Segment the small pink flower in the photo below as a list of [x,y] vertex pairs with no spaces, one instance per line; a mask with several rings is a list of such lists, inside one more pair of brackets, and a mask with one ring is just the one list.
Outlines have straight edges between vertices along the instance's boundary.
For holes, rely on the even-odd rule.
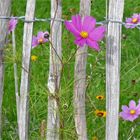
[[132,14],[134,15],[130,18],[128,18],[126,19],[126,23],[125,27],[128,28],[135,28],[137,25],[138,24],[140,23],[140,14]]
[[68,21],[65,21],[64,23],[67,29],[68,30],[74,35],[76,39],[75,40],[75,44],[81,46],[79,47],[84,47],[82,46],[87,45],[96,50],[99,51],[99,46],[98,42],[103,39],[106,30],[104,26],[100,26],[96,28],[95,29],[96,23],[96,19],[90,16],[85,16],[82,20],[80,15],[74,15],[76,16],[72,16],[72,22]]
[[37,36],[33,36],[32,43],[32,48],[36,47],[41,44],[43,44],[47,42],[48,42],[49,34],[46,30],[46,32],[40,32],[42,31],[38,32]]
[[18,22],[18,20],[16,18],[15,20],[13,16],[12,19],[9,20],[8,27],[8,33],[13,32],[11,31],[15,30],[16,26]]
[[133,121],[139,117],[140,113],[140,101],[139,103],[136,107],[136,105],[135,101],[131,100],[129,103],[129,106],[123,105],[122,108],[122,112],[120,112],[120,115],[124,120]]

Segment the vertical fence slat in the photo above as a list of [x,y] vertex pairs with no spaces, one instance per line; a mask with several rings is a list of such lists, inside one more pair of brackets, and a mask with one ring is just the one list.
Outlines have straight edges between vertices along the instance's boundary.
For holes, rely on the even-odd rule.
[[[3,59],[4,55],[3,50],[4,52],[4,47],[5,43],[8,24],[7,25],[8,20],[2,19],[0,19],[0,139],[2,139],[1,135],[2,131],[2,106],[3,94],[4,78],[4,63]],[[0,16],[10,16],[11,6],[11,0],[1,0],[0,3]]]
[[[87,140],[87,131],[86,124],[85,107],[85,102],[86,78],[86,72],[87,54],[87,46],[83,46],[85,47],[82,47],[77,50],[75,64],[75,77],[74,94],[74,104],[75,116],[75,120],[76,132],[78,136],[78,140]],[[90,11],[91,1],[89,0],[81,0],[80,3],[80,15],[83,17],[87,15],[90,15]]]
[[18,119],[19,115],[19,98],[18,85],[18,77],[17,64],[15,61],[16,57],[16,44],[15,35],[15,31],[12,31],[12,43],[13,51],[14,65],[13,63],[14,67],[14,78],[15,82],[14,80],[15,84],[15,91],[16,101],[17,115],[17,123],[19,121],[19,117]]
[[[28,102],[29,94],[29,78],[30,64],[31,48],[32,38],[33,26],[33,22],[25,22],[24,25],[23,46],[23,49],[22,64],[21,84],[20,87],[20,107],[19,124],[19,134],[20,140],[27,140],[28,138],[28,129],[29,123],[28,125],[29,113],[29,100]],[[33,20],[34,17],[35,7],[36,0],[28,0],[27,3],[26,11],[25,20]]]
[[[108,25],[107,41],[106,60],[106,107],[107,111],[106,130],[106,140],[118,140],[118,127],[119,121],[118,119],[119,115],[119,104],[120,86],[120,75],[121,51],[121,24],[112,22],[109,22]],[[124,0],[110,0],[109,3],[109,13],[108,18],[109,20],[118,21],[122,21],[124,5]]]
[[[59,90],[61,73],[62,65],[60,60],[62,56],[61,48],[62,30],[62,23],[58,21],[54,21],[52,20],[51,24],[51,28],[50,43],[51,41],[50,48],[50,65],[48,83],[48,88],[50,93],[48,97],[48,109],[47,128],[47,140],[58,140],[59,138],[60,119],[59,116],[59,99],[58,94]],[[51,0],[51,18],[60,18],[61,20],[62,9],[61,0]],[[55,52],[54,50],[55,48]]]

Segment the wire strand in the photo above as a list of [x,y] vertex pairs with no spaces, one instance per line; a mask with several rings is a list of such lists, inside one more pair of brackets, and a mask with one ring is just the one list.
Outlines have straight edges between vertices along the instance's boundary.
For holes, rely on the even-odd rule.
[[[6,19],[4,20],[15,19],[20,20],[27,23],[38,22],[49,22],[53,20],[56,21],[60,22],[64,22],[66,20],[63,19],[61,19],[55,18],[56,19],[52,18],[36,18],[36,17],[32,20],[25,20],[25,16],[18,16],[20,17],[16,16],[15,17],[9,16],[11,17],[4,16],[0,16],[0,19]],[[119,21],[111,19],[106,19],[107,17],[106,18],[105,16],[105,20],[97,22],[95,23],[98,25],[102,25],[110,23],[109,22],[122,24],[123,25],[125,26],[126,24],[129,25],[134,25],[134,24],[122,22],[123,21]],[[140,23],[136,24],[135,25],[139,30],[140,28]],[[69,21],[71,21],[70,19]]]

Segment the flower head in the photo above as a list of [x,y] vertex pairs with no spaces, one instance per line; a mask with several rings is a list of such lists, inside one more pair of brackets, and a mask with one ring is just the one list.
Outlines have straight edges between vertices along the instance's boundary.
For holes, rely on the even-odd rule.
[[18,20],[13,17],[13,18],[9,20],[8,27],[8,33],[13,32],[11,31],[15,30],[16,26],[18,22]]
[[65,21],[65,25],[67,29],[68,30],[74,35],[76,39],[75,40],[75,44],[76,44],[81,47],[84,47],[82,46],[87,45],[96,50],[99,51],[100,48],[99,47],[98,41],[102,40],[105,34],[105,30],[106,30],[104,26],[100,26],[96,28],[95,27],[96,23],[96,19],[90,16],[85,16],[82,20],[80,15],[74,15],[76,16],[72,16],[72,22],[68,21]]
[[95,113],[96,116],[101,117],[106,117],[106,111],[96,110]]
[[43,44],[47,42],[48,42],[49,34],[47,31],[45,32],[38,32],[37,36],[33,36],[32,42],[32,46],[33,48],[39,46],[37,45]]
[[36,61],[38,57],[34,55],[32,55],[31,58],[32,61]]
[[104,96],[103,95],[100,95],[96,96],[96,99],[101,100],[105,99],[104,98]]
[[122,108],[122,112],[120,112],[120,115],[124,120],[133,121],[139,117],[140,113],[140,102],[136,107],[136,105],[135,101],[131,100],[129,103],[129,106],[123,105]]
[[134,15],[130,18],[128,18],[126,19],[126,23],[125,27],[128,28],[135,28],[136,27],[139,22],[140,24],[140,14],[132,14]]

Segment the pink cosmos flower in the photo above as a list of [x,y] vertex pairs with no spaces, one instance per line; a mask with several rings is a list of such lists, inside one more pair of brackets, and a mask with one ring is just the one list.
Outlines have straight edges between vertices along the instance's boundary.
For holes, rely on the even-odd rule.
[[18,20],[16,19],[14,19],[14,16],[13,18],[9,20],[8,27],[8,33],[13,32],[11,31],[15,30],[16,26],[18,22]]
[[33,36],[32,43],[32,48],[36,47],[41,44],[43,44],[47,42],[48,42],[49,34],[46,30],[46,32],[40,32],[42,31],[38,32],[37,36]]
[[124,120],[133,121],[139,117],[140,113],[140,101],[139,103],[136,107],[136,105],[135,101],[131,100],[129,103],[129,107],[125,105],[122,106],[122,112],[120,112],[120,115]]
[[72,22],[68,21],[65,21],[64,23],[66,27],[66,29],[70,31],[75,37],[76,38],[75,40],[75,44],[76,44],[81,47],[84,47],[82,46],[87,45],[96,50],[99,51],[100,48],[99,47],[98,41],[99,41],[104,38],[105,32],[106,30],[104,26],[100,26],[96,28],[95,29],[96,23],[96,19],[90,16],[85,16],[82,20],[80,15],[74,15],[76,16],[72,16]]
[[138,24],[140,23],[140,14],[132,14],[134,15],[130,18],[128,18],[126,19],[126,23],[125,27],[128,28],[135,28],[137,25]]

